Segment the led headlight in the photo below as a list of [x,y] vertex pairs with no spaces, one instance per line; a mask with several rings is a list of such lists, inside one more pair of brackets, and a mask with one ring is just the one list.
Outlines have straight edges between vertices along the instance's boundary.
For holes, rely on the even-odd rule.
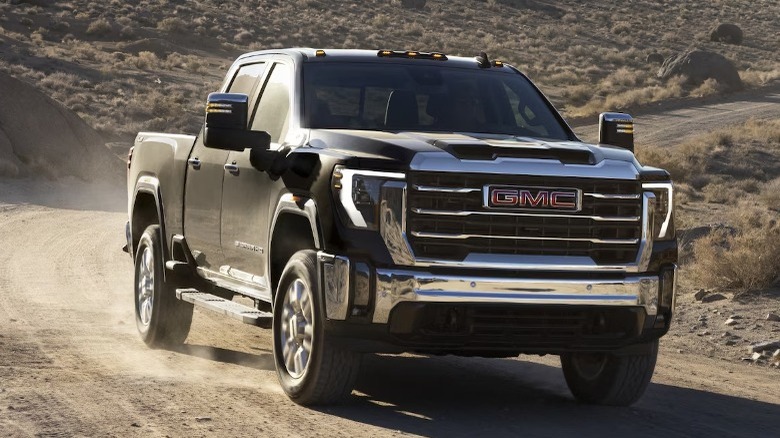
[[654,238],[657,240],[670,240],[675,238],[675,231],[673,209],[673,186],[671,182],[665,182],[663,183],[643,183],[643,190],[652,192],[656,198],[656,209],[654,213],[654,218],[652,226]]
[[401,173],[348,169],[338,165],[334,170],[332,181],[332,185],[334,196],[340,203],[349,225],[355,228],[378,230],[379,208],[381,201],[381,189],[383,184],[390,180],[403,180],[406,176]]

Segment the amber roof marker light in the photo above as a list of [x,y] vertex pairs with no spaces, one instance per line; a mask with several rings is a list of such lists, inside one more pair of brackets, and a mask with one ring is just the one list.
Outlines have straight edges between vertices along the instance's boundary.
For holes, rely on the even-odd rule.
[[324,51],[325,50],[319,49],[315,51],[315,56],[318,57],[322,57],[326,56],[326,52]]
[[377,57],[403,58],[412,59],[422,59],[443,61],[447,60],[447,56],[445,54],[438,52],[425,52],[410,50],[379,50],[377,53]]

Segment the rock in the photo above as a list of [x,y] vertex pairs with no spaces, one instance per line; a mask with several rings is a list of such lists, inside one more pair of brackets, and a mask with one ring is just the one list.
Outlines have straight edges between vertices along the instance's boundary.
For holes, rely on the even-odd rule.
[[780,349],[779,349],[775,351],[771,357],[771,360],[775,366],[780,366]]
[[776,349],[780,349],[780,340],[776,340],[774,341],[766,341],[753,344],[749,347],[749,352],[761,352]]
[[721,337],[725,338],[727,337],[731,337],[733,336],[730,332],[726,331],[723,333],[722,333]]
[[710,292],[704,289],[699,289],[694,295],[694,299],[697,301],[702,301],[704,297],[708,295],[709,293]]
[[780,315],[779,315],[771,313],[768,313],[765,319],[768,321],[776,322],[780,322]]
[[709,303],[726,299],[727,298],[723,295],[719,293],[713,293],[715,294],[710,294],[703,297],[701,301],[703,303]]
[[208,422],[212,421],[212,419],[211,417],[203,416],[199,416],[194,419],[198,422]]
[[411,9],[416,9],[420,10],[424,9],[424,8],[426,4],[426,0],[401,0],[401,3],[404,8]]
[[139,423],[135,422],[131,424],[131,428],[132,427],[140,428],[142,426]]
[[757,353],[753,353],[751,357],[751,360],[755,362],[760,360],[763,359],[763,355],[761,353],[755,352]]
[[739,323],[738,322],[738,321],[731,318],[730,318],[726,320],[724,324],[728,326],[733,326]]
[[664,61],[664,56],[656,52],[652,53],[648,54],[646,58],[646,62],[649,64],[657,65],[661,65]]
[[663,79],[668,79],[675,76],[685,76],[687,85],[699,86],[706,80],[711,78],[715,80],[728,91],[737,91],[744,88],[737,69],[732,62],[720,54],[697,49],[675,55],[667,59],[658,72],[658,76]]
[[730,315],[729,319],[734,319],[736,320],[741,319],[743,318],[739,315],[737,314],[733,314],[731,315]]
[[700,336],[707,336],[712,334],[707,330],[704,331],[697,334]]
[[726,340],[725,345],[730,346],[732,346],[736,345],[736,341],[729,339],[730,340]]
[[743,40],[743,31],[739,26],[729,23],[721,23],[716,28],[711,31],[710,40],[714,42],[722,42],[730,44],[740,45]]

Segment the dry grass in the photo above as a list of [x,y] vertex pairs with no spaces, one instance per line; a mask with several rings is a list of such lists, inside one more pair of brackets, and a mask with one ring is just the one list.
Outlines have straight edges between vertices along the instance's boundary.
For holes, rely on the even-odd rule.
[[780,228],[776,214],[768,213],[766,209],[744,203],[734,210],[729,220],[735,231],[718,230],[694,243],[695,269],[691,271],[695,280],[703,287],[734,290],[739,294],[768,288],[780,283]]

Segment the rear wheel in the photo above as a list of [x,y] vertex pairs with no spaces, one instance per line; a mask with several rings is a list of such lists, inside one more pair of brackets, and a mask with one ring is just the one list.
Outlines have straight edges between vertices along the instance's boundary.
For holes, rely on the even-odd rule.
[[164,280],[164,261],[161,242],[161,233],[158,225],[151,225],[144,232],[140,239],[135,258],[135,286],[134,293],[136,324],[140,335],[144,342],[151,347],[174,347],[182,344],[188,335],[192,321],[193,309],[191,304],[176,299],[174,287]]
[[643,394],[653,375],[658,351],[658,339],[649,344],[647,353],[624,355],[618,355],[606,353],[569,353],[561,356],[562,369],[568,386],[577,400],[584,403],[604,405],[627,406],[637,401]]
[[278,377],[284,392],[295,402],[302,405],[319,405],[335,403],[349,395],[354,385],[360,365],[360,355],[334,343],[324,328],[325,313],[317,286],[316,253],[311,250],[304,250],[296,253],[288,262],[281,277],[274,301],[273,322],[274,355]]

